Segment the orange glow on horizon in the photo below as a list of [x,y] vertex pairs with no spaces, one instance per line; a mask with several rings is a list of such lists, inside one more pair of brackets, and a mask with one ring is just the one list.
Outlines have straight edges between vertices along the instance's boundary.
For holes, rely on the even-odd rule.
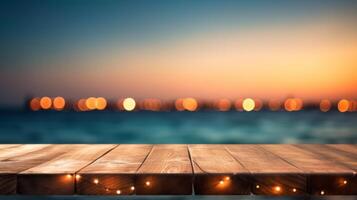
[[[31,87],[41,92],[46,91],[55,91],[59,88],[66,88],[66,96],[81,97],[76,94],[87,96],[100,92],[101,96],[114,97],[120,90],[120,96],[133,96],[137,98],[155,97],[163,99],[173,99],[179,97],[194,97],[198,99],[215,99],[219,97],[230,99],[245,97],[252,97],[262,99],[278,99],[282,101],[280,107],[284,109],[284,100],[288,97],[298,97],[309,100],[319,101],[324,98],[333,101],[342,98],[357,99],[357,29],[352,18],[342,15],[332,16],[324,12],[323,17],[310,18],[312,20],[302,20],[295,24],[287,23],[275,23],[264,26],[253,24],[247,27],[229,26],[212,27],[213,32],[198,28],[196,33],[178,35],[179,37],[162,38],[161,43],[128,43],[120,45],[101,43],[101,48],[90,50],[84,48],[80,56],[75,56],[68,60],[45,60],[50,64],[55,66],[48,68],[41,66],[21,75],[21,79],[28,78]],[[241,110],[237,103],[233,105],[237,110]],[[280,110],[275,104],[271,110]],[[77,66],[70,69],[64,66]],[[256,109],[260,107],[257,101]],[[51,80],[64,80],[60,82]],[[103,51],[98,49],[107,49]]]
[[152,98],[147,98],[149,99],[144,99],[140,104],[140,108],[144,110],[151,111],[160,111],[162,107],[162,103],[160,99]]
[[231,106],[231,101],[228,99],[220,99],[216,102],[215,106],[218,111],[226,111],[230,110]]
[[234,105],[236,110],[239,111],[243,111],[243,104],[242,106],[243,102],[243,99],[239,99],[235,101]]
[[279,100],[273,99],[269,101],[268,105],[271,111],[279,111],[281,108],[281,102]]
[[259,111],[263,108],[263,104],[262,100],[258,99],[256,99],[254,100],[255,104],[254,111]]

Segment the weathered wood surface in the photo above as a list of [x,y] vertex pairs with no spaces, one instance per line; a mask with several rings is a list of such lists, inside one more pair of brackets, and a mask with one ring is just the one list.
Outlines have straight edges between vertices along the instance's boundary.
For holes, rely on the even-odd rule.
[[270,195],[302,195],[307,193],[306,188],[307,179],[302,170],[298,168],[287,162],[278,156],[272,153],[257,145],[227,145],[228,151],[243,165],[247,168],[251,175],[252,190],[253,194]]
[[[77,190],[78,194],[89,195],[116,195],[117,193],[124,194],[135,194],[135,176],[140,167],[152,149],[152,145],[120,145],[90,165],[79,171],[77,181]],[[134,187],[134,190],[131,188]]]
[[147,144],[119,145],[55,145],[45,144],[37,145],[5,144],[0,146],[0,195],[9,194],[52,195],[71,195],[75,194],[84,195],[189,195],[245,195],[249,194],[262,195],[357,195],[357,145],[338,144],[324,145],[202,145],[151,145]]
[[51,195],[69,195],[75,193],[75,174],[83,168],[90,164],[114,148],[117,145],[84,145],[80,148],[74,149],[53,159],[21,172],[18,176],[17,190],[19,194],[25,194],[38,195],[42,194]]
[[230,154],[227,150],[224,145],[189,145],[189,149],[191,156],[194,173],[195,182],[194,186],[196,194],[209,195],[214,195],[218,194],[225,195],[246,194],[250,194],[250,185],[248,179],[249,173],[247,169]]
[[1,144],[0,157],[0,194],[16,194],[17,178],[17,174],[32,167],[36,166],[66,152],[76,147],[78,145],[24,145],[8,146],[5,148]]
[[[292,164],[300,169],[302,169],[307,176],[309,180],[308,185],[309,185],[308,192],[315,195],[322,194],[327,195],[331,194],[336,195],[357,194],[357,187],[350,187],[356,185],[356,180],[355,171],[345,165],[316,151],[320,147],[317,145],[314,146],[310,145],[261,145],[266,149],[271,152],[279,156],[288,162]],[[330,149],[330,154],[339,153]],[[343,184],[346,180],[348,184]],[[314,147],[314,150],[310,149]]]
[[155,145],[138,171],[137,175],[136,186],[136,194],[149,195],[157,195],[161,194],[168,195],[188,195],[192,194],[192,177],[193,173],[188,150],[186,145]]

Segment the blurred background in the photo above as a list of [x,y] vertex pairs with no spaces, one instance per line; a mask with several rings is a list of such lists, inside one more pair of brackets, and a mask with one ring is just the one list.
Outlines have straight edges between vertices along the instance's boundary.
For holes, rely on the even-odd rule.
[[0,4],[0,143],[357,143],[357,2],[345,0],[287,1],[276,0],[268,1],[207,0],[203,1],[87,0],[45,0],[14,1],[2,0]]
[[[184,1],[180,0],[44,0],[0,0],[0,143],[357,143],[357,0],[306,0],[294,1],[272,0],[268,1],[210,0]],[[133,197],[129,199],[214,199],[218,197]],[[309,199],[355,199],[355,197],[307,197]],[[90,199],[90,197],[54,197],[40,199]],[[247,196],[239,199],[272,199],[268,197]],[[38,197],[4,197],[0,199],[34,199]],[[237,199],[237,197],[224,196],[218,199]],[[274,199],[302,199],[285,197],[279,198]]]

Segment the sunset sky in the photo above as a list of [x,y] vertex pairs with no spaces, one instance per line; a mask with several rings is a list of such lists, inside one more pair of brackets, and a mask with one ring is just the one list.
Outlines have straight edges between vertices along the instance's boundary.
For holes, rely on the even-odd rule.
[[324,98],[338,99],[343,98],[357,98],[357,1],[249,1],[197,0],[193,1],[175,0],[166,1],[110,0],[95,1],[91,0],[31,1],[0,1],[0,105],[20,105],[26,95],[39,96],[63,96],[67,98],[75,98],[93,96],[103,96],[109,98],[129,97],[140,98],[152,97],[161,98],[190,97],[205,98],[223,98],[256,97],[265,99],[274,98],[283,98],[289,95],[314,100]]

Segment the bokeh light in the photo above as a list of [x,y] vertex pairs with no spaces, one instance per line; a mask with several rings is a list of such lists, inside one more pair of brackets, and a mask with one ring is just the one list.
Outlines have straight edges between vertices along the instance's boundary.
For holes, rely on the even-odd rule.
[[87,109],[92,110],[96,109],[96,98],[92,97],[91,97],[87,99],[86,100],[85,104],[87,108]]
[[303,103],[302,99],[298,98],[290,98],[285,100],[284,105],[285,110],[290,112],[293,111],[298,111],[302,109],[303,107]]
[[42,97],[40,101],[40,105],[42,109],[46,110],[51,108],[52,104],[52,102],[51,98],[47,97]]
[[80,111],[87,111],[88,109],[86,105],[86,99],[81,99],[77,102],[77,106],[79,110]]
[[285,110],[290,112],[293,111],[294,111],[294,110],[297,106],[295,101],[292,100],[294,99],[287,99],[286,101],[285,99],[284,106]]
[[131,111],[135,109],[136,105],[136,103],[134,99],[132,98],[125,98],[123,102],[123,108],[127,111]]
[[53,101],[53,107],[54,109],[60,111],[58,110],[63,110],[65,106],[65,99],[62,97],[55,97]]
[[254,110],[255,106],[255,104],[254,100],[250,98],[247,98],[243,100],[243,104],[242,105],[244,110],[249,112],[250,111]]
[[330,101],[326,99],[322,99],[324,100],[321,100],[320,105],[320,110],[323,112],[328,112],[331,108],[332,105]]
[[184,111],[211,110],[222,111],[228,111],[232,109],[232,105],[238,111],[259,111],[263,109],[269,109],[272,111],[277,111],[284,109],[289,112],[302,110],[305,105],[307,110],[318,107],[321,112],[328,112],[336,105],[339,112],[353,112],[357,111],[357,100],[342,99],[336,102],[328,99],[323,99],[318,103],[310,100],[305,102],[300,98],[288,98],[284,100],[274,99],[266,100],[249,98],[232,101],[227,98],[224,98],[216,100],[203,100],[199,101],[194,98],[177,98],[175,101],[171,100],[163,100],[156,98],[150,98],[139,100],[134,100],[132,97],[120,99],[116,102],[109,102],[105,97],[95,97],[83,98],[76,101],[67,100],[60,96],[53,98],[45,96],[41,98],[33,98],[28,101],[27,105],[29,109],[33,111],[54,109],[55,110],[60,111],[64,109],[73,109],[77,111],[106,110],[109,106],[110,110],[115,109],[122,111],[130,111],[134,110],[139,111],[173,111],[171,110]]
[[350,102],[348,100],[344,99],[343,99],[339,101],[338,104],[338,110],[341,112],[345,112],[349,110],[349,108]]
[[31,110],[33,111],[37,111],[41,109],[40,100],[39,98],[35,98],[31,99],[31,100],[29,104]]
[[99,110],[104,110],[106,108],[107,104],[107,103],[106,99],[102,97],[98,97],[97,99],[96,97],[96,109]]
[[183,105],[183,103],[184,99],[180,98],[176,100],[175,103],[175,107],[177,111],[184,111],[185,109]]
[[185,110],[190,111],[196,111],[196,110],[198,106],[198,105],[197,101],[193,98],[185,98],[183,101],[183,106]]

